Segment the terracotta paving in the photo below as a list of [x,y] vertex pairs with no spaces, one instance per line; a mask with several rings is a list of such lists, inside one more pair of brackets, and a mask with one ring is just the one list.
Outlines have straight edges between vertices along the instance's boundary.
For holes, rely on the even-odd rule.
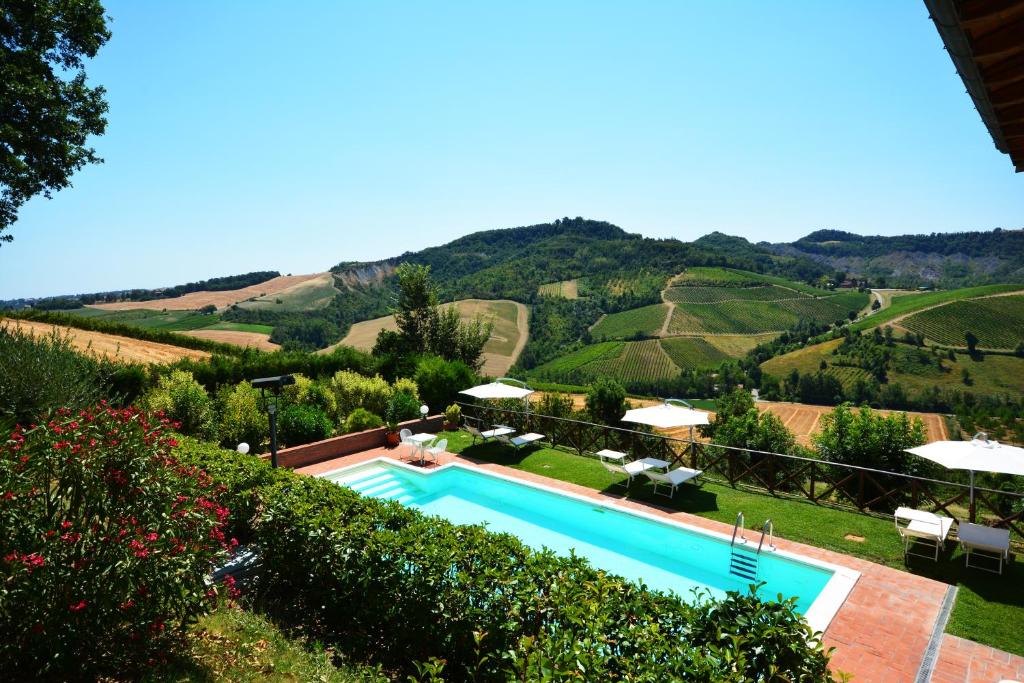
[[[776,545],[784,550],[853,569],[861,573],[861,577],[825,632],[824,643],[835,648],[832,659],[833,671],[851,673],[857,682],[901,683],[915,682],[948,586],[943,583],[853,557],[776,537]],[[732,534],[731,525],[654,505],[632,501],[577,485],[506,467],[450,454],[441,454],[440,463],[457,462],[474,465],[512,477],[545,485],[594,499],[614,499],[620,505],[725,534]],[[946,636],[942,649],[943,658],[932,679],[938,683],[993,680],[974,677],[995,670],[1000,656],[1008,659],[1010,655],[963,640]],[[314,475],[384,456],[395,458],[397,451],[380,448],[299,468],[298,472]],[[1022,674],[1021,658],[1015,658],[1019,678]],[[1013,664],[1003,659],[1004,670],[1011,671]]]
[[1024,681],[1024,657],[1009,654],[984,645],[947,634],[944,636],[935,671],[931,679],[932,683],[994,683],[1005,680]]

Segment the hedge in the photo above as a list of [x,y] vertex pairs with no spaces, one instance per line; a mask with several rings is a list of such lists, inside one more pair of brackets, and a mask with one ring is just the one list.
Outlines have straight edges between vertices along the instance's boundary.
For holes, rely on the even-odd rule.
[[353,657],[370,659],[399,674],[414,674],[420,661],[442,669],[445,680],[503,681],[507,680],[750,681],[830,681],[829,655],[794,609],[794,602],[764,602],[755,596],[732,593],[722,602],[703,596],[693,604],[593,568],[584,559],[531,550],[512,535],[488,532],[483,526],[458,526],[392,502],[365,498],[332,482],[271,469],[260,460],[193,443],[179,455],[201,466],[226,487],[233,523],[242,525],[262,552],[264,569],[254,590],[257,601]]

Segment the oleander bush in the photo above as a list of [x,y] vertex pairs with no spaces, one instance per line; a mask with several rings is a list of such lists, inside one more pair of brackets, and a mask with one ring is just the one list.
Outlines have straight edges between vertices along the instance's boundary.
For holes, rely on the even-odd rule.
[[128,676],[163,657],[190,619],[204,612],[216,597],[216,588],[207,586],[203,578],[231,545],[224,532],[229,513],[219,500],[224,487],[198,468],[174,457],[175,439],[167,432],[169,420],[130,409],[116,409],[103,405],[77,411],[61,409],[43,424],[16,429],[0,443],[0,633],[0,669],[8,680],[61,679],[82,680],[104,675]]
[[[251,532],[263,555],[263,569],[253,597],[278,617],[353,657],[369,658],[401,677],[431,670],[449,681],[623,680],[636,681],[830,681],[827,653],[789,603],[765,602],[753,595],[731,594],[720,602],[703,595],[693,604],[592,568],[584,559],[531,550],[512,535],[491,533],[482,526],[458,526],[392,502],[364,498],[329,481],[269,470],[267,464],[244,465],[244,474],[232,474],[213,449],[192,449],[189,457],[227,485],[229,501],[250,495],[257,502]],[[232,462],[253,463],[254,457],[225,454]]]

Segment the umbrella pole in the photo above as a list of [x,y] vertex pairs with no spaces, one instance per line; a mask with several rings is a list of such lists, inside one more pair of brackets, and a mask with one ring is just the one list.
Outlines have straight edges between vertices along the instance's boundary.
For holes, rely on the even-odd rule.
[[970,470],[970,492],[969,515],[969,521],[974,524],[976,516],[975,509],[974,486],[974,471]]

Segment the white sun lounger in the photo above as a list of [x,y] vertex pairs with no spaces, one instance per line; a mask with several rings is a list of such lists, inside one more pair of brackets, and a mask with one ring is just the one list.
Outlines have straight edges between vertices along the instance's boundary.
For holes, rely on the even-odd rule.
[[904,542],[904,556],[914,555],[924,557],[933,557],[925,554],[911,552],[911,547],[915,542],[930,543],[934,545],[935,550],[933,559],[937,562],[940,548],[944,548],[944,544],[954,521],[952,517],[944,517],[928,512],[900,506],[894,513],[894,519],[896,528]]
[[626,476],[627,480],[625,484],[627,488],[634,478],[643,472],[648,466],[643,463],[636,461],[621,464],[607,460],[602,457],[601,460],[602,465],[610,472],[614,474],[621,474]]
[[662,472],[656,469],[650,468],[644,470],[643,474],[649,478],[654,484],[654,493],[658,495],[658,485],[669,485],[670,491],[667,497],[673,497],[675,491],[678,486],[699,476],[703,471],[682,467],[680,467],[667,472]]
[[511,437],[504,435],[500,435],[496,436],[497,440],[507,445],[511,445],[518,450],[522,447],[544,439],[544,435],[536,433],[528,433],[519,436]]
[[[965,554],[965,566],[995,573],[1002,574],[1003,564],[1009,560],[1009,550],[1010,542],[1008,529],[994,528],[967,522],[958,525],[958,537]],[[982,557],[989,557],[998,561],[998,570],[993,570],[989,568],[970,564],[971,555],[979,551],[983,553]]]

